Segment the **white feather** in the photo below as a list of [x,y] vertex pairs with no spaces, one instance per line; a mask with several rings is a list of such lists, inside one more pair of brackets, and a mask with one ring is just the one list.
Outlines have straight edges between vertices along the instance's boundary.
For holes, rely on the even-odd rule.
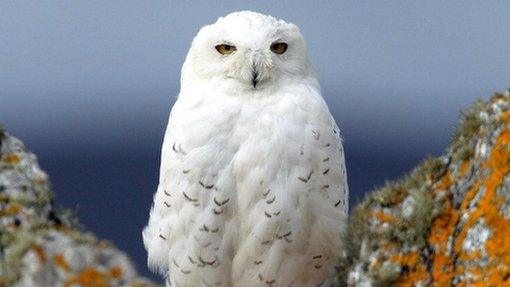
[[[168,286],[318,286],[325,280],[341,250],[341,237],[348,206],[348,190],[342,145],[338,129],[320,93],[319,85],[307,54],[306,43],[296,26],[268,16],[252,12],[238,12],[219,19],[216,23],[202,28],[194,40],[182,69],[181,92],[171,112],[162,150],[160,180],[149,222],[143,233],[144,243],[149,255],[149,265],[167,276]],[[229,55],[222,55],[213,47],[224,42],[236,47],[236,51]],[[279,56],[269,49],[275,41],[288,43],[288,50]],[[252,81],[253,69],[258,72],[258,83],[254,88]]]

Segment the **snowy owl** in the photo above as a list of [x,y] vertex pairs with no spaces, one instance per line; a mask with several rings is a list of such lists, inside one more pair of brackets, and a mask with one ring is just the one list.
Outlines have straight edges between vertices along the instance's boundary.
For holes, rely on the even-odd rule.
[[166,286],[270,287],[328,286],[328,275],[341,252],[341,234],[344,228],[348,205],[348,190],[343,150],[339,130],[321,94],[319,84],[307,53],[306,43],[297,26],[259,13],[245,11],[230,14],[201,29],[194,39],[182,68],[180,95],[171,111],[162,149],[159,183],[147,227],[143,230],[143,240],[148,253],[148,266],[166,276]]

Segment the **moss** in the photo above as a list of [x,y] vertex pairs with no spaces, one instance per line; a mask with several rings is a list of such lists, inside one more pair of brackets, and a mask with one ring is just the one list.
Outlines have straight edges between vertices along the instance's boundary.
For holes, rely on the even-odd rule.
[[452,143],[454,145],[460,141],[464,142],[464,143],[470,140],[475,136],[479,129],[482,123],[482,121],[480,117],[480,113],[487,110],[487,102],[482,99],[478,99],[469,109],[465,111],[461,111],[460,118],[460,123],[455,131],[452,139]]
[[345,249],[347,253],[348,258],[357,257],[360,255],[359,252],[361,250],[361,246],[362,242],[368,238],[370,238],[372,233],[370,232],[368,224],[369,220],[368,221],[369,212],[362,206],[355,208],[351,214],[347,227],[347,231],[343,234],[344,238],[343,240]]
[[483,121],[480,116],[481,112],[489,110],[486,102],[479,98],[467,111],[461,111],[460,119],[460,123],[456,129],[452,138],[450,148],[454,157],[462,161],[470,159],[474,153],[474,145],[472,144],[472,140],[479,131]]
[[393,263],[386,262],[386,263],[382,265],[382,266],[375,275],[374,277],[373,286],[376,287],[390,287],[394,286],[394,282],[397,280],[401,273],[401,265]]
[[399,186],[389,182],[386,182],[384,186],[372,192],[368,200],[379,204],[383,207],[388,207],[398,203],[401,198],[405,196],[406,191]]
[[2,155],[2,145],[5,138],[6,137],[5,130],[2,124],[0,124],[0,158]]
[[413,213],[407,218],[400,218],[397,223],[395,230],[395,237],[399,240],[415,247],[422,248],[426,242],[426,237],[432,221],[434,217],[434,202],[431,195],[428,190],[423,188],[420,190],[412,193],[411,197],[413,202],[412,205]]

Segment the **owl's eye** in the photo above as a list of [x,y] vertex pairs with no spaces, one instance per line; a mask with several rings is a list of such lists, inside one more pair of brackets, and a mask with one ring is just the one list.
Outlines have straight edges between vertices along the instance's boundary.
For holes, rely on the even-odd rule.
[[221,44],[216,46],[215,45],[216,50],[221,54],[226,55],[232,54],[235,50],[236,52],[236,47],[231,45],[225,44]]
[[273,43],[270,47],[271,51],[277,54],[282,54],[287,50],[288,46],[286,43],[280,42],[276,42],[278,43]]

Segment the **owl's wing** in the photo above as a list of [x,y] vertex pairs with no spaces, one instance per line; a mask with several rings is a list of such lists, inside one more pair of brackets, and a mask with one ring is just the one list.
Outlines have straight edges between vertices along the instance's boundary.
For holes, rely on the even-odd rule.
[[143,232],[144,243],[148,253],[149,266],[165,275],[172,286],[230,286],[228,282],[232,249],[230,231],[234,226],[232,222],[235,200],[235,190],[230,165],[235,152],[227,147],[229,138],[222,132],[230,121],[229,117],[215,116],[211,117],[211,106],[206,104],[193,107],[193,113],[186,109],[186,102],[179,102],[173,107],[163,145],[159,185],[155,195],[148,225]]

